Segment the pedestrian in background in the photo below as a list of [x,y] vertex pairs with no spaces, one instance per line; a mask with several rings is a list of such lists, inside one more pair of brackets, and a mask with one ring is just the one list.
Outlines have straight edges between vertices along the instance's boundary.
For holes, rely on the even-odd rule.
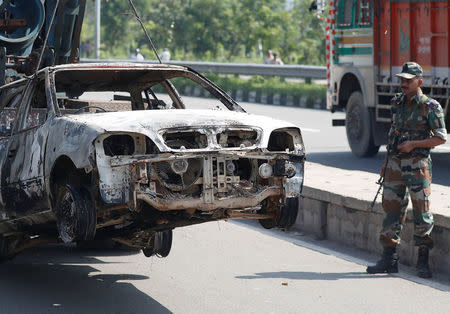
[[414,238],[418,251],[417,269],[419,277],[430,278],[432,273],[429,267],[429,250],[433,248],[433,241],[431,235],[434,224],[433,216],[430,210],[431,176],[431,165],[430,148],[446,143],[447,135],[442,107],[437,101],[424,95],[421,89],[423,72],[421,66],[414,62],[406,62],[402,67],[402,72],[396,75],[401,79],[401,87],[402,93],[396,94],[391,101],[392,109],[392,124],[388,136],[387,156],[381,170],[381,175],[384,179],[383,196],[382,203],[385,214],[380,235],[380,241],[383,247],[383,256],[375,265],[367,267],[367,273],[398,273],[398,257],[396,249],[400,242],[400,234],[406,219],[406,210],[408,203],[408,190],[412,201],[414,221]]
[[132,60],[139,61],[143,61],[144,59],[143,55],[140,53],[140,49],[136,47],[135,52],[132,56]]
[[264,64],[273,64],[273,55],[271,50],[269,48],[266,53],[266,57],[264,59]]
[[279,58],[278,57],[277,53],[273,53],[273,57],[272,64],[283,65],[284,65],[283,61]]
[[163,51],[160,56],[162,62],[166,62],[170,61],[171,55],[168,49],[169,48],[164,48]]

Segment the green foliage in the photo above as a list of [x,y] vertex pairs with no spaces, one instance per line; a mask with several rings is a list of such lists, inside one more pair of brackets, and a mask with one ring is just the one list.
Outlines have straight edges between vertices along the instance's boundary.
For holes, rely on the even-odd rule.
[[[267,49],[275,50],[285,63],[323,65],[325,61],[324,19],[319,19],[307,10],[312,0],[164,0],[133,0],[135,5],[147,29],[159,51],[167,47],[171,51],[172,59],[230,62],[262,62],[262,56]],[[141,51],[148,60],[155,58],[139,25],[132,14],[126,0],[102,1],[101,21],[102,27],[101,34],[102,38],[101,57],[128,58],[138,46]],[[88,1],[82,33],[82,42],[94,41],[94,1]],[[288,8],[287,1],[292,4]]]

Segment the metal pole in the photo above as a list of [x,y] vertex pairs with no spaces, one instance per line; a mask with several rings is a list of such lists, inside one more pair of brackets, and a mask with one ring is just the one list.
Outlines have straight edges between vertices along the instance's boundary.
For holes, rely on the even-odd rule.
[[96,19],[95,20],[95,48],[96,46],[95,53],[95,58],[98,59],[100,58],[100,44],[101,40],[100,31],[101,31],[100,27],[101,23],[100,22],[101,16],[100,11],[101,13],[101,0],[95,0]]

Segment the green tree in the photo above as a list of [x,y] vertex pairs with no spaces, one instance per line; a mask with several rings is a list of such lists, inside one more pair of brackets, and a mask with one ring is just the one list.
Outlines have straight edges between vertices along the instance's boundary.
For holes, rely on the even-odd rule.
[[325,64],[325,36],[324,31],[326,23],[326,15],[320,19],[307,10],[311,2],[308,0],[295,0],[292,21],[297,33],[296,40],[294,41],[295,45],[289,48],[291,52],[294,51],[294,63],[303,64],[312,64],[321,65]]
[[[101,56],[104,57],[121,57],[119,58],[127,57],[129,53],[130,47],[134,42],[134,39],[140,35],[138,25],[135,23],[128,5],[128,1],[123,1],[112,0],[108,1],[102,1],[101,8],[101,25],[102,51]],[[137,5],[145,1],[135,1]]]
[[[325,50],[324,19],[319,19],[307,10],[311,0],[294,0],[293,8],[287,8],[285,0],[167,0],[163,1],[151,0],[134,0],[135,5],[146,27],[158,49],[169,48],[174,58],[215,61],[232,61],[261,62],[258,55],[259,43],[262,43],[264,50],[270,48],[278,52],[286,63],[325,64]],[[102,57],[128,57],[135,48],[140,47],[146,58],[154,58],[145,36],[130,10],[127,0],[104,0],[102,4]],[[92,1],[88,1],[82,36],[83,40],[93,39],[94,10]]]

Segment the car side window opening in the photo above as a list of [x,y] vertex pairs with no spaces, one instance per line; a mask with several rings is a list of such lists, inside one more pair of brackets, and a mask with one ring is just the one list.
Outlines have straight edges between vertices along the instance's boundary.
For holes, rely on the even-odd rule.
[[1,92],[2,104],[3,108],[0,114],[0,139],[10,137],[12,132],[18,108],[20,104],[22,97],[22,93],[23,87],[19,88],[12,88]]
[[36,84],[30,97],[30,103],[26,115],[26,120],[23,129],[27,129],[35,127],[42,125],[45,121],[47,117],[48,111],[47,97],[46,96],[44,80],[39,80]]
[[[217,89],[206,79],[197,74],[186,71],[164,71],[140,70],[128,71],[115,70],[108,73],[104,71],[63,71],[55,73],[55,92],[57,96],[58,106],[62,114],[101,113],[107,111],[145,110],[174,109],[205,109],[236,110],[239,106]],[[186,93],[195,97],[187,97]]]

